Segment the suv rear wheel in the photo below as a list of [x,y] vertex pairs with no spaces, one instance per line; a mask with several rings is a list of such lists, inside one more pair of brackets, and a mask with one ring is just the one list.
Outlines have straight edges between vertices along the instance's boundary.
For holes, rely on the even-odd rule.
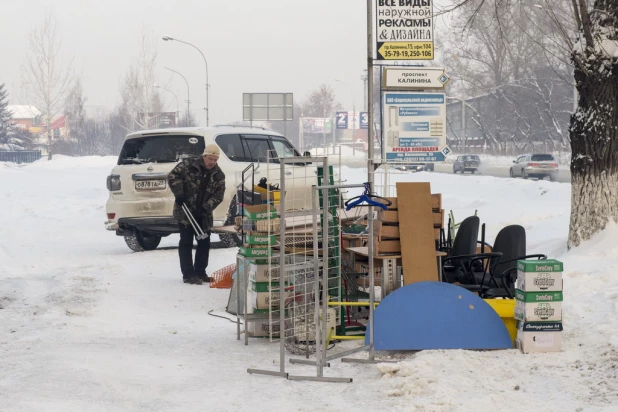
[[[242,243],[239,235],[231,233],[220,233],[219,236],[221,244],[226,248],[241,246]],[[235,217],[237,214],[237,199],[235,195],[231,201],[228,210],[226,219],[223,226],[235,225]]]
[[132,235],[124,236],[125,241],[130,249],[136,252],[140,252],[152,250],[156,249],[160,243],[161,239],[161,236],[152,234],[135,229]]

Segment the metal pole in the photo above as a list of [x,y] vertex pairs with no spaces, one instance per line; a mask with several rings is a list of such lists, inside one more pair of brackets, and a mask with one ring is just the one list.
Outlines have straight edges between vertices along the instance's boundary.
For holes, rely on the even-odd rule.
[[[373,0],[367,0],[367,67],[368,85],[367,89],[368,103],[368,157],[370,161],[372,161],[374,157],[374,141],[373,118],[373,42],[372,27],[373,21],[372,12]],[[373,170],[369,169],[368,172],[368,182],[372,187],[373,179]],[[371,162],[369,164],[372,169],[373,163]],[[369,241],[372,242],[371,238]]]
[[[374,266],[374,243],[373,206],[369,205],[368,210],[368,221],[369,229],[368,250],[370,286],[369,325],[369,360],[372,361],[375,359],[374,346],[374,319],[375,297],[375,284],[374,275],[375,271]],[[373,159],[369,159],[369,163],[371,170],[373,167]],[[369,191],[373,190],[371,185]],[[385,287],[383,283],[381,287]]]
[[180,40],[176,38],[172,38],[168,36],[163,36],[163,40],[167,41],[168,40],[177,41],[184,44],[188,45],[196,49],[201,55],[203,59],[205,64],[206,82],[206,104],[205,108],[206,116],[206,126],[209,127],[209,90],[208,69],[208,65],[205,56],[201,50],[196,46],[192,44],[185,41]]
[[188,124],[189,115],[190,111],[190,105],[189,90],[189,86],[188,82],[184,76],[179,72],[167,67],[163,67],[166,69],[181,76],[184,80],[186,84],[187,88],[187,116],[186,118]]
[[465,108],[466,106],[464,98],[461,98],[462,108],[462,126],[463,146],[464,150],[463,151],[465,154],[466,150],[467,141],[466,132],[466,113]]
[[[286,165],[285,161],[280,161],[280,217],[283,217],[280,221],[280,236],[279,271],[279,308],[280,314],[279,318],[280,364],[280,372],[285,374],[285,292],[285,266],[285,246],[286,242],[285,207],[285,195],[286,191],[285,178]],[[270,261],[272,264],[272,257]],[[272,282],[272,276],[270,278]]]

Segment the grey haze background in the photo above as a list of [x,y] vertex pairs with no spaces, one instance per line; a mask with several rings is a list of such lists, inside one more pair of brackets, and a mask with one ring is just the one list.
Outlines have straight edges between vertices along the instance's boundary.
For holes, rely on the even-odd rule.
[[[139,36],[143,29],[154,34],[158,38],[167,35],[195,44],[205,55],[208,62],[210,88],[210,124],[214,125],[242,119],[241,105],[243,92],[292,92],[297,103],[306,98],[311,90],[322,84],[331,85],[346,108],[351,109],[354,98],[358,110],[363,104],[363,84],[359,77],[366,64],[366,2],[362,0],[254,0],[216,1],[110,0],[98,2],[78,0],[30,1],[2,0],[0,16],[0,57],[0,82],[6,82],[12,104],[28,103],[22,99],[20,70],[29,46],[28,38],[32,30],[40,25],[46,13],[51,10],[58,21],[58,35],[62,42],[62,54],[65,60],[74,59],[74,68],[82,79],[87,105],[103,105],[111,110],[119,101],[119,83],[127,68],[137,57]],[[158,81],[177,94],[181,112],[187,95],[185,82],[162,67],[167,66],[182,73],[190,83],[191,109],[200,125],[205,124],[205,70],[202,58],[196,50],[184,44],[159,40],[158,45]],[[168,111],[176,111],[176,99],[162,91]],[[346,82],[350,87],[337,83],[334,78]]]

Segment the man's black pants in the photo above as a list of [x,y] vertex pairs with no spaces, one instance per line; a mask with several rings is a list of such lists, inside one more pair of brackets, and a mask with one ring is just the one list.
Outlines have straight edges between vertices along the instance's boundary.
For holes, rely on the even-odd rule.
[[193,261],[192,250],[194,237],[197,236],[192,227],[179,224],[180,229],[179,256],[181,270],[184,279],[185,279],[195,276],[202,276],[206,274],[206,269],[208,265],[210,245],[210,237],[197,241],[197,246],[195,256],[195,261]]

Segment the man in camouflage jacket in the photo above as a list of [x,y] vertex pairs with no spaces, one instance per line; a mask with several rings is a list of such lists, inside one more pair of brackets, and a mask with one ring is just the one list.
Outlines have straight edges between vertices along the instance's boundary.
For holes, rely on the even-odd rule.
[[205,233],[209,235],[213,224],[213,211],[223,200],[225,189],[225,175],[217,164],[220,152],[218,146],[214,144],[208,144],[201,158],[193,159],[186,159],[181,162],[169,173],[168,180],[169,186],[175,197],[173,216],[179,223],[180,230],[179,259],[184,282],[192,284],[199,284],[210,281],[210,277],[205,273],[208,264],[210,245],[210,237],[198,241],[194,262],[192,258],[193,238],[197,236],[182,208],[183,203],[187,206]]

